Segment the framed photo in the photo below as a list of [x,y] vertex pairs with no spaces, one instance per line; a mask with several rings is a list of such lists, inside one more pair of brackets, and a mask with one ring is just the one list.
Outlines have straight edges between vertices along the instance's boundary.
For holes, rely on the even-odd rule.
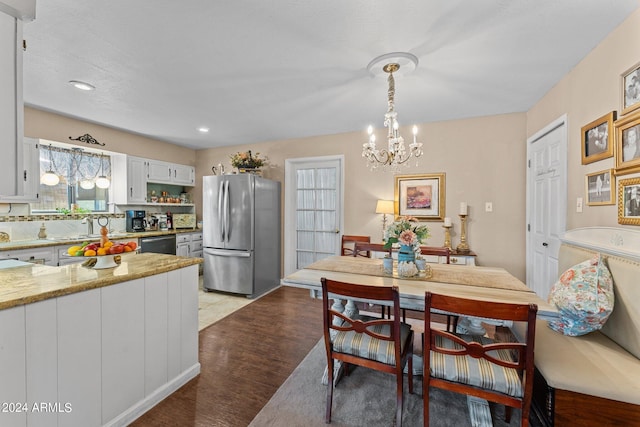
[[445,173],[429,174],[401,175],[395,176],[395,187],[394,196],[396,217],[401,216],[412,216],[420,220],[431,221],[443,221],[445,216]]
[[585,175],[586,177],[585,181],[586,187],[586,195],[587,205],[591,206],[606,205],[610,205],[614,204],[614,189],[612,188],[613,178],[613,169],[609,169]]
[[615,156],[616,160],[616,175],[636,172],[640,170],[640,111],[618,120],[614,124],[616,135],[616,152]]
[[621,224],[640,225],[640,178],[618,180],[618,223]]
[[640,108],[640,63],[637,63],[621,75],[621,91],[622,89],[621,97],[622,103],[621,116]]
[[613,157],[614,152],[613,135],[613,124],[616,117],[615,110],[586,125],[581,128],[582,154],[582,165],[601,160],[606,158]]

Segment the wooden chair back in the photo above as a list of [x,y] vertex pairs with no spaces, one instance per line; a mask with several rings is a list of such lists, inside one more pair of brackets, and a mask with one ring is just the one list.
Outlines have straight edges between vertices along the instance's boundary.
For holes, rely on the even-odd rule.
[[[537,306],[533,304],[517,304],[481,301],[435,294],[425,292],[425,330],[423,364],[424,374],[423,381],[424,411],[424,426],[429,426],[429,387],[435,387],[474,396],[505,405],[505,419],[508,424],[512,407],[521,409],[521,426],[528,426],[534,374],[534,349]],[[452,355],[458,358],[482,359],[491,364],[515,370],[521,383],[522,396],[518,397],[485,388],[447,379],[438,369],[431,371],[432,358],[438,353],[442,355]],[[503,342],[485,339],[486,343],[464,341],[461,335],[431,327],[432,310],[438,310],[465,316],[481,317],[518,322],[527,322],[527,332],[523,342]],[[447,348],[438,345],[439,337],[454,343]],[[496,357],[498,351],[512,355],[508,357]],[[470,376],[479,374],[472,372]]]
[[[403,400],[403,366],[408,365],[409,392],[413,394],[413,332],[409,325],[401,324],[400,317],[399,291],[397,287],[360,285],[331,280],[322,277],[323,317],[323,328],[328,367],[327,405],[326,409],[325,422],[330,423],[334,380],[334,360],[339,360],[346,364],[353,364],[380,371],[395,374],[397,385],[396,425],[401,427]],[[350,316],[348,312],[335,310],[331,299],[362,301],[369,301],[390,306],[394,315],[392,319],[374,318],[357,314]],[[392,349],[394,356],[391,361],[387,360],[389,353],[382,350],[385,346],[384,342],[393,342]],[[378,348],[378,357],[367,353],[364,346]],[[344,345],[341,352],[335,348],[345,341],[349,341],[349,345]],[[370,357],[360,356],[366,354]],[[382,357],[383,352],[386,356]]]
[[442,256],[446,258],[446,264],[450,264],[450,256],[451,252],[449,248],[445,247],[422,246],[420,246],[421,254],[423,255],[427,255]]
[[392,248],[386,249],[384,248],[384,244],[370,243],[366,243],[356,242],[354,247],[353,256],[358,256],[371,258],[371,252],[382,252],[387,254],[391,256]]
[[354,255],[355,244],[358,242],[366,243],[370,243],[370,236],[347,235],[343,235],[341,243],[341,256],[350,256]]

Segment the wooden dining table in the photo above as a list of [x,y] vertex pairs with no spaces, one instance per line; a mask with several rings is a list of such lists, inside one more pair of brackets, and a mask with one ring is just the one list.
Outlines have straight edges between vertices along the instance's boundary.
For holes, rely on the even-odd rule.
[[423,273],[415,277],[400,277],[395,268],[392,274],[385,273],[382,267],[382,260],[361,257],[331,256],[307,266],[285,277],[280,281],[284,285],[307,288],[317,297],[321,292],[321,277],[350,283],[380,286],[395,286],[399,288],[401,308],[424,311],[424,297],[426,291],[446,295],[481,300],[525,304],[535,303],[538,307],[538,317],[547,320],[557,319],[559,314],[556,308],[541,298],[521,281],[504,269],[499,267],[468,266],[445,264],[429,264],[432,276],[428,277]]
[[[429,273],[422,272],[414,277],[400,277],[395,266],[392,273],[386,273],[383,268],[382,259],[344,256],[330,256],[307,266],[281,279],[281,284],[296,287],[308,288],[314,298],[321,297],[321,278],[366,285],[383,286],[396,286],[399,291],[401,308],[424,311],[426,290],[435,293],[484,301],[493,301],[523,304],[535,303],[538,307],[537,317],[547,320],[557,319],[559,314],[556,308],[541,298],[521,281],[502,268],[496,267],[468,266],[445,264],[428,264]],[[480,427],[492,427],[491,412],[487,401],[473,396],[466,396],[472,425]],[[484,333],[482,322],[492,323],[495,319],[471,318],[467,320],[465,333]],[[422,375],[422,357],[414,355],[414,375]],[[343,309],[349,317],[358,311],[353,301],[348,301]],[[342,366],[338,363],[334,363],[334,382],[338,381],[341,375]],[[328,384],[328,374],[325,369],[322,379],[323,384]],[[336,300],[333,308],[342,303]]]

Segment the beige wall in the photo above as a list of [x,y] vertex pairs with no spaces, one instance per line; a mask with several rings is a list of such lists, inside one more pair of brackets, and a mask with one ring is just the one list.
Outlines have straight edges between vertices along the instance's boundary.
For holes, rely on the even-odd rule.
[[[620,111],[620,74],[640,60],[640,11],[637,11],[615,30],[532,108],[527,113],[502,115],[420,125],[420,139],[424,143],[425,153],[418,168],[412,167],[406,173],[446,173],[446,214],[454,221],[453,246],[459,243],[458,203],[465,200],[469,205],[468,243],[473,251],[477,252],[479,264],[503,267],[521,279],[525,279],[525,237],[526,139],[562,115],[568,115],[568,228],[598,225],[617,226],[617,206],[584,207],[584,213],[575,213],[576,197],[585,197],[584,182],[585,174],[614,167],[614,159],[607,159],[587,165],[581,165],[580,127],[613,110]],[[89,133],[100,141],[107,143],[106,150],[196,166],[197,184],[192,193],[201,215],[201,176],[211,174],[211,166],[222,163],[229,167],[229,154],[250,149],[261,152],[269,157],[273,166],[265,172],[267,177],[283,181],[285,159],[340,154],[345,155],[345,216],[344,233],[371,235],[376,241],[381,232],[381,216],[374,213],[376,199],[392,199],[394,194],[394,175],[368,171],[361,156],[361,148],[366,136],[364,132],[333,135],[195,151],[136,135],[32,109],[25,108],[25,136],[68,142],[68,137]],[[431,222],[432,236],[428,244],[439,245],[443,242],[442,222]],[[493,201],[494,213],[484,213],[484,203]],[[410,136],[410,129],[404,128],[401,133]]]
[[[69,136],[75,138],[88,133],[101,143],[105,143],[104,150],[116,152],[158,160],[168,161],[191,166],[195,165],[196,150],[181,147],[176,145],[92,123],[82,121],[52,113],[25,107],[25,137],[39,138],[83,146],[89,146],[82,142],[69,140]],[[101,148],[95,145],[91,148]]]
[[[425,155],[420,160],[419,166],[407,168],[405,174],[446,172],[446,216],[450,216],[454,224],[452,241],[454,246],[459,243],[460,224],[458,214],[460,201],[466,201],[469,206],[468,242],[472,250],[478,254],[478,262],[484,265],[502,266],[521,279],[525,279],[525,159],[526,155],[525,114],[510,114],[462,120],[420,124],[420,139],[424,144]],[[394,174],[369,171],[361,154],[362,144],[367,138],[365,131],[359,132],[238,146],[199,150],[196,163],[197,183],[201,183],[203,175],[211,175],[211,166],[221,163],[229,167],[229,156],[238,151],[253,150],[268,156],[273,167],[266,170],[265,176],[283,182],[285,159],[343,154],[345,158],[345,222],[342,233],[370,235],[376,241],[381,241],[381,215],[374,214],[377,199],[394,199]],[[442,222],[428,222],[433,237],[427,243],[435,246],[443,244]],[[486,201],[493,202],[494,211],[490,213],[483,212]],[[200,214],[201,194],[198,186],[194,192]],[[410,128],[403,128],[400,133],[411,136]]]
[[[576,199],[581,196],[586,202],[585,185],[585,175],[615,167],[614,159],[610,158],[585,165],[581,165],[581,127],[612,111],[621,111],[621,80],[620,75],[640,60],[640,10],[633,14],[616,29],[569,73],[527,113],[527,136],[531,136],[557,118],[566,113],[568,118],[568,188],[567,229],[590,226],[634,227],[618,225],[617,220],[617,206],[585,206],[582,213],[576,213]],[[638,175],[621,175],[622,179]]]

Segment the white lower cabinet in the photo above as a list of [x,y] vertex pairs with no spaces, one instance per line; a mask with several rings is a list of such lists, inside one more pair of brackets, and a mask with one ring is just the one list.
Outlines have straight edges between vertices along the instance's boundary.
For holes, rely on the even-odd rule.
[[7,406],[0,408],[0,425],[15,426],[27,426],[27,411],[23,410],[22,403],[26,402],[26,389],[25,378],[26,374],[25,331],[25,310],[23,306],[0,310],[0,404]]
[[0,411],[0,426],[125,426],[199,373],[198,352],[198,265],[185,268],[21,306],[0,310],[0,404],[14,404],[9,412]]
[[106,423],[125,411],[135,402],[142,400],[145,395],[144,381],[145,377],[145,279],[139,279],[101,288],[102,332],[102,424]]
[[[48,409],[50,403],[58,406],[60,411],[73,410],[73,406],[59,406],[58,390],[57,307],[56,298],[25,305],[27,370],[26,375],[27,402],[32,406],[27,414],[27,426],[32,427],[48,427],[52,425],[51,420],[52,416]],[[34,410],[34,404],[45,411]],[[64,419],[64,414],[58,417]],[[71,402],[64,402],[71,405]]]
[[102,360],[101,337],[101,293],[99,289],[71,294],[57,299],[57,312],[58,400],[63,404],[70,404],[72,409],[70,412],[58,414],[58,425],[71,427],[78,426],[97,426],[102,425],[101,409],[102,403],[102,377],[101,368]]

